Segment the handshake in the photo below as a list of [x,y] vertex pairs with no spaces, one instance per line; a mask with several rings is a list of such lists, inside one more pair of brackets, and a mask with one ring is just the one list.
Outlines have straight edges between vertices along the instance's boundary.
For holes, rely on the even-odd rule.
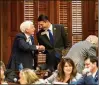
[[40,51],[45,51],[45,47],[42,45],[36,45],[37,50]]

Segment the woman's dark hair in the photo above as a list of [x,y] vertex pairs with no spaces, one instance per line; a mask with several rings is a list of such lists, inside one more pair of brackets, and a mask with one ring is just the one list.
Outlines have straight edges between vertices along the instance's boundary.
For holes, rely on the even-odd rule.
[[59,81],[63,81],[65,78],[65,74],[63,68],[64,70],[65,63],[67,63],[72,66],[72,72],[70,76],[70,80],[71,80],[76,76],[77,70],[74,63],[72,59],[68,58],[63,58],[65,59],[61,59],[60,64],[59,62],[58,69],[59,73],[57,78]]
[[45,15],[41,14],[38,18],[38,21],[47,21],[48,19],[49,18]]

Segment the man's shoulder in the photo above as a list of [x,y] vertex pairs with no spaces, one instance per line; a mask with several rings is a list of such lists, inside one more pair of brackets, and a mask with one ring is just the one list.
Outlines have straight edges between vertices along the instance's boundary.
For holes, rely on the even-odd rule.
[[17,32],[16,36],[24,36],[24,33],[20,33],[22,32],[18,33]]
[[23,37],[24,39],[25,35],[24,33],[18,33],[17,35],[16,33],[16,38],[18,38]]
[[63,25],[61,24],[52,24],[53,26],[58,27],[63,27]]

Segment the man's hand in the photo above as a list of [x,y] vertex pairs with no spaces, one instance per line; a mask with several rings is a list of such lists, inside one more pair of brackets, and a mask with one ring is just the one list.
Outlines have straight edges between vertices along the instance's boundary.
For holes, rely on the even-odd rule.
[[86,74],[90,73],[90,68],[84,68],[84,70],[82,72],[83,75]]
[[43,45],[39,45],[38,48],[39,51],[45,51],[45,47]]

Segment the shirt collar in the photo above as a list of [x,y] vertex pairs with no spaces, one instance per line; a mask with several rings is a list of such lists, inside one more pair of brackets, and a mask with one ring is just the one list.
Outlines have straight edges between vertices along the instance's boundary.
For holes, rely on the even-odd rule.
[[94,78],[98,70],[97,70],[92,74],[93,78]]
[[49,28],[44,31],[47,31],[49,29],[51,32],[52,30],[52,23]]
[[30,36],[29,35],[25,33],[26,38],[28,39]]

